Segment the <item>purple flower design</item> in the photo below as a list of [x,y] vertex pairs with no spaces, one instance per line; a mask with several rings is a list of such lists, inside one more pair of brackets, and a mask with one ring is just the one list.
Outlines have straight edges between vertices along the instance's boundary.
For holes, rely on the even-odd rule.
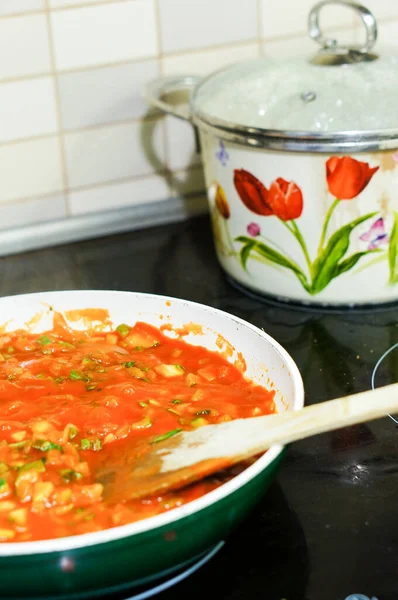
[[378,248],[382,245],[385,245],[389,243],[389,237],[385,231],[385,227],[383,218],[379,218],[372,224],[369,230],[360,236],[360,240],[368,242],[368,250],[374,250]]
[[261,232],[259,225],[257,223],[251,222],[247,227],[247,231],[250,236],[255,237],[259,236]]
[[219,143],[219,149],[215,154],[216,158],[219,160],[222,165],[222,166],[226,166],[229,156],[228,152],[226,151],[224,143],[220,140]]

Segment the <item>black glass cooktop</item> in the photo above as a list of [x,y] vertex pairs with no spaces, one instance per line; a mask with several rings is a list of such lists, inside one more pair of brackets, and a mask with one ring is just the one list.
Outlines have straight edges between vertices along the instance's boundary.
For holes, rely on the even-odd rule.
[[[296,443],[291,446],[276,481],[251,515],[204,566],[182,582],[157,596],[158,600],[185,600],[189,598],[208,598],[283,600],[398,600],[398,432],[396,423],[387,416],[368,425],[356,426]],[[211,305],[234,314],[264,329],[284,346],[298,364],[305,382],[307,404],[312,404],[344,394],[369,389],[373,378],[375,386],[398,381],[398,308],[334,311],[306,310],[247,296],[229,282],[217,264],[207,216],[187,222],[38,251],[1,259],[1,295],[58,289],[112,289],[142,291],[176,296]]]

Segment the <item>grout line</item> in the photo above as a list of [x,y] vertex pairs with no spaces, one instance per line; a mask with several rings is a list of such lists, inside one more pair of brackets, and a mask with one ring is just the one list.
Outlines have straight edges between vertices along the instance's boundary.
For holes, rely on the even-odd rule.
[[[172,186],[172,182],[169,165],[170,164],[169,147],[169,134],[166,115],[164,114],[161,118],[161,127],[163,136],[163,150],[164,156],[165,176],[169,191],[171,194]],[[161,35],[160,12],[160,0],[154,0],[157,42],[158,48],[158,58],[157,58],[160,78],[164,75],[162,57],[162,40]]]
[[[73,68],[74,69],[57,69],[57,76],[63,75],[83,73],[89,71],[101,70],[106,68],[110,68],[123,66],[156,60],[156,56],[150,56],[134,59],[128,59],[114,62],[104,63]],[[0,78],[0,84],[17,82],[23,80],[40,78],[51,75],[51,71],[47,72],[23,75],[14,77]]]
[[65,145],[63,131],[62,117],[61,110],[60,95],[56,65],[51,17],[49,7],[49,0],[45,0],[47,24],[47,31],[50,54],[50,61],[52,72],[56,109],[56,114],[58,130],[58,142],[61,161],[61,168],[64,193],[66,194],[65,201],[65,208],[67,216],[69,216],[70,212],[68,204],[68,199],[67,195],[68,187],[68,177],[66,155]]
[[262,55],[262,31],[262,7],[261,0],[257,0],[257,24],[258,46],[258,54],[260,58]]
[[16,138],[4,141],[0,141],[0,147],[43,140],[44,139],[49,139],[57,137],[57,133],[60,135],[65,136],[69,134],[76,134],[81,132],[102,130],[111,127],[115,127],[136,124],[151,124],[155,123],[163,117],[160,115],[154,115],[152,116],[144,117],[127,120],[122,120],[105,123],[101,123],[85,126],[80,128],[66,129],[59,130],[58,132],[46,133],[20,138]]
[[89,8],[106,5],[113,4],[120,4],[134,1],[136,0],[97,0],[94,2],[88,3],[76,2],[72,4],[68,5],[62,6],[49,7],[51,11],[58,12],[62,11],[79,9],[84,8]]
[[[80,192],[114,186],[124,183],[145,181],[154,177],[164,176],[165,172],[159,171],[154,173],[123,178],[89,185],[70,188],[69,192]],[[7,206],[14,205],[18,203],[25,203],[50,198],[56,195],[65,195],[65,192],[61,189],[57,190],[54,190],[45,194],[23,196],[3,201],[0,201],[0,212],[2,206]],[[202,170],[202,165],[194,165],[185,169],[180,169],[172,172],[176,175]]]

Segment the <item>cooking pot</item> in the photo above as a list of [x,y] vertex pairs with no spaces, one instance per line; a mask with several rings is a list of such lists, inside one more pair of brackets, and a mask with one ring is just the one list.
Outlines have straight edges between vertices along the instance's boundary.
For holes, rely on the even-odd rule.
[[[216,251],[221,265],[228,275],[246,289],[283,300],[322,305],[357,305],[392,302],[398,298],[398,122],[395,94],[398,87],[398,57],[373,53],[377,36],[377,24],[371,12],[361,5],[343,0],[326,0],[315,5],[309,15],[309,36],[322,47],[309,59],[273,60],[263,58],[233,65],[202,79],[196,76],[164,77],[147,86],[146,96],[150,104],[193,124],[202,156]],[[360,46],[343,46],[324,36],[318,23],[322,8],[330,4],[351,7],[361,18],[366,31],[366,41]],[[173,104],[170,97],[189,91],[189,105]]]
[[[147,519],[101,531],[61,538],[36,541],[0,543],[1,600],[81,600],[91,597],[102,598],[113,593],[126,597],[133,587],[151,584],[186,569],[224,539],[259,501],[273,479],[284,453],[284,447],[275,445],[244,471],[216,489],[189,503]],[[190,343],[214,351],[228,350],[228,360],[232,363],[241,355],[246,363],[245,375],[260,385],[275,388],[278,410],[300,410],[304,402],[303,384],[297,366],[285,350],[265,332],[234,316],[213,308],[179,299],[142,293],[86,290],[82,291],[50,292],[0,298],[0,323],[3,332],[27,327],[34,333],[47,331],[53,327],[54,312],[60,312],[72,328],[87,328],[87,316],[77,322],[71,319],[70,312],[90,308],[99,308],[107,310],[113,328],[120,323],[134,323],[140,319],[155,326],[169,325],[174,333],[187,331],[183,338]],[[185,326],[190,323],[201,325],[193,334]]]

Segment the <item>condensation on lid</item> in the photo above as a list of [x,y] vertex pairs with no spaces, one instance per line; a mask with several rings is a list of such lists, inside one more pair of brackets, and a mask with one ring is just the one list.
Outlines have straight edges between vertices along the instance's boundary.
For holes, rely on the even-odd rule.
[[387,53],[373,61],[337,66],[314,65],[305,59],[280,60],[263,58],[237,64],[214,74],[200,84],[193,97],[193,111],[206,119],[217,120],[240,126],[287,131],[304,131],[321,133],[365,130],[374,131],[398,128],[398,113],[396,96],[398,88],[398,56]]

